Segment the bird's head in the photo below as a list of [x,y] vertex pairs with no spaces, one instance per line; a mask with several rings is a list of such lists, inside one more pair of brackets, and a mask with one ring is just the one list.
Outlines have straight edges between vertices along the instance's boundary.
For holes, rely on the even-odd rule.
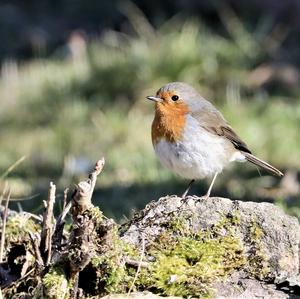
[[201,105],[201,101],[198,100],[203,99],[193,87],[185,83],[181,82],[173,82],[165,85],[158,90],[155,96],[147,96],[146,98],[155,102],[156,110],[175,111],[181,111],[185,113],[190,112],[195,110],[193,109],[199,109],[199,105]]

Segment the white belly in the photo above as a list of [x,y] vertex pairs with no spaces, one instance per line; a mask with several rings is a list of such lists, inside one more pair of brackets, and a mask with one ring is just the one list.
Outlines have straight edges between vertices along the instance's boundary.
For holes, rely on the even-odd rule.
[[170,143],[163,139],[154,146],[155,151],[161,162],[164,166],[182,177],[190,179],[197,179],[212,176],[216,173],[220,173],[225,166],[232,161],[237,160],[243,161],[244,157],[238,151],[234,151],[231,143],[227,140],[211,133],[199,126],[198,122],[190,116],[188,116],[184,133],[184,137],[179,141],[174,143]]

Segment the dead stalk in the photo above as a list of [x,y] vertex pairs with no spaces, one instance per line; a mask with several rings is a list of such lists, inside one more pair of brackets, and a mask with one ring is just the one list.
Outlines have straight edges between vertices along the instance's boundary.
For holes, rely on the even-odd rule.
[[52,183],[54,182],[50,182],[49,193],[48,198],[46,203],[45,201],[45,210],[43,216],[43,221],[41,237],[41,242],[40,246],[42,254],[44,253],[44,258],[46,266],[49,265],[51,258],[51,253],[53,229],[53,220],[54,218],[53,211],[55,200],[56,186]]
[[33,247],[36,260],[38,271],[39,273],[44,267],[44,262],[41,255],[40,248],[40,235],[37,233],[29,233]]
[[9,190],[7,195],[5,207],[4,213],[3,215],[1,239],[0,248],[0,263],[4,262],[3,261],[3,257],[5,241],[6,224],[7,222],[8,206],[11,194],[11,191]]
[[64,191],[63,207],[63,211],[65,209],[67,204],[67,200],[69,189],[70,188],[66,188]]
[[4,188],[2,193],[0,197],[0,205],[1,207],[2,203],[4,197],[7,193],[8,188],[8,184],[6,180],[4,183]]

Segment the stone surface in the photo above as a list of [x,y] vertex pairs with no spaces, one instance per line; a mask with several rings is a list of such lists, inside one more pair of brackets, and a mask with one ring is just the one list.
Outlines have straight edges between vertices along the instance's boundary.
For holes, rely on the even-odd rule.
[[114,294],[103,297],[100,299],[157,299],[161,298],[170,299],[180,299],[180,297],[176,297],[172,296],[168,297],[163,297],[153,294],[149,292],[135,292],[128,295],[129,294]]
[[292,293],[288,294],[282,291],[276,289],[276,284],[268,284],[264,282],[253,279],[244,279],[240,277],[233,278],[231,275],[226,281],[217,283],[215,284],[215,288],[217,292],[215,299],[243,299],[258,298],[279,299],[283,299],[292,298]]
[[[287,215],[278,207],[270,203],[262,203],[233,201],[229,199],[216,197],[207,199],[191,196],[184,199],[174,196],[168,196],[149,204],[146,208],[134,217],[123,229],[122,240],[141,248],[141,237],[145,239],[146,246],[155,241],[160,234],[165,231],[168,224],[175,217],[188,220],[190,228],[196,233],[203,228],[207,230],[219,224],[225,219],[235,218],[238,223],[235,227],[235,235],[242,243],[246,256],[257,255],[257,252],[252,253],[254,244],[256,241],[256,248],[266,264],[268,274],[259,280],[248,277],[244,268],[232,274],[224,281],[215,283],[216,293],[216,298],[298,298],[300,281],[299,276],[299,257],[300,227],[297,219]],[[262,262],[257,264],[257,273],[264,270]],[[225,235],[227,230],[226,223],[223,228]],[[280,290],[281,286],[285,287],[284,291]]]

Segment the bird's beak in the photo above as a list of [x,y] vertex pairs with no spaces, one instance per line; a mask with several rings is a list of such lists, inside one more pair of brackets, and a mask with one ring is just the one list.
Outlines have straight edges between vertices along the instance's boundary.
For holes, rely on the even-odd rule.
[[158,97],[152,96],[150,96],[145,97],[149,100],[154,101],[160,103],[164,100]]

